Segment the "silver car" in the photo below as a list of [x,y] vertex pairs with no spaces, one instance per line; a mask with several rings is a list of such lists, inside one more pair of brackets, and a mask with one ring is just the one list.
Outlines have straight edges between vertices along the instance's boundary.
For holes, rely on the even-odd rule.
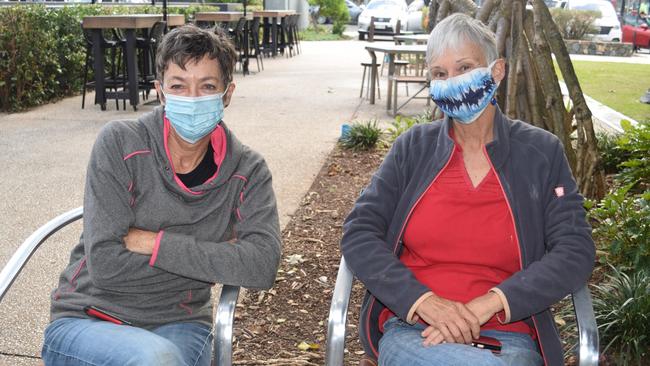
[[364,11],[359,15],[358,22],[358,26],[359,40],[363,40],[368,32],[371,20],[371,16],[375,18],[375,34],[382,35],[391,35],[395,34],[398,20],[401,22],[402,28],[406,25],[407,17],[407,6],[404,0],[371,0],[368,4]]

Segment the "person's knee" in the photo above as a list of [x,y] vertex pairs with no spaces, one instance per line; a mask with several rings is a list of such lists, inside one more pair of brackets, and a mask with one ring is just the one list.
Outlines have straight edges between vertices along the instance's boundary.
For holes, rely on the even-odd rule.
[[175,366],[184,365],[184,361],[180,349],[172,343],[164,340],[157,340],[152,342],[145,348],[132,352],[129,356],[128,360],[124,360],[124,365],[133,366],[147,365],[168,366]]

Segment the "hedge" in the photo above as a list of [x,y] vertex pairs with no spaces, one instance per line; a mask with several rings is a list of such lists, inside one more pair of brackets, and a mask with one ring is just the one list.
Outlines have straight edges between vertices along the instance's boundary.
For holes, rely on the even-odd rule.
[[[43,5],[20,5],[0,7],[0,111],[15,112],[57,100],[80,92],[83,80],[83,68],[85,60],[85,43],[80,25],[82,17],[92,15],[161,13],[161,8],[153,6],[109,6],[81,4],[56,8],[50,8]],[[215,11],[215,7],[204,5],[183,7],[169,6],[168,14],[184,14],[187,21],[192,19],[194,13],[201,11]]]

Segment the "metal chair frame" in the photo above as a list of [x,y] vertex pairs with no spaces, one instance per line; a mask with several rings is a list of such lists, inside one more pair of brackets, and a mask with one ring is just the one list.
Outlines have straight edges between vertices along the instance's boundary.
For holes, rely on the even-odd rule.
[[[344,355],[347,313],[354,276],[348,267],[343,256],[339,267],[328,319],[328,324],[326,354],[326,366],[339,366],[344,365]],[[586,285],[572,294],[572,299],[578,327],[579,339],[579,366],[597,366],[599,357],[599,345],[598,330],[594,314],[591,296]]]
[[[0,303],[26,264],[39,247],[52,235],[69,224],[81,219],[83,215],[83,208],[79,207],[59,215],[36,230],[23,242],[4,267],[0,273]],[[214,317],[214,342],[213,365],[228,366],[232,365],[232,341],[234,314],[240,288],[237,286],[223,285],[218,305]]]

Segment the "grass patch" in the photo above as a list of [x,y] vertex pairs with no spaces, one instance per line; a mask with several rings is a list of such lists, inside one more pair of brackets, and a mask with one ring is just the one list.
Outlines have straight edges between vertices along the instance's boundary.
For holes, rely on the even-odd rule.
[[[639,99],[650,87],[650,74],[648,70],[648,65],[642,64],[614,63],[608,62],[572,61],[582,89],[585,94],[617,111],[638,121],[650,121],[650,104],[641,103]],[[556,72],[562,81],[561,75],[556,63]]]
[[347,40],[351,38],[347,36],[343,35],[332,34],[331,27],[317,26],[315,29],[313,25],[311,25],[303,31],[300,31],[300,40],[305,41],[326,41]]

